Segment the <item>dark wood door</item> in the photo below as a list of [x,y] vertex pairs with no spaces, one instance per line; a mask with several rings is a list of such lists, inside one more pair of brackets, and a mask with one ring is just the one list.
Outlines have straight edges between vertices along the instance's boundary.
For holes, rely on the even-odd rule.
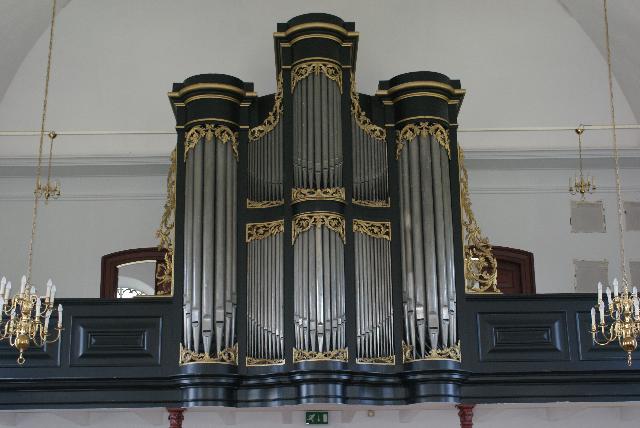
[[498,272],[498,288],[505,294],[536,294],[533,253],[527,251],[508,247],[493,246],[493,253],[497,260]]

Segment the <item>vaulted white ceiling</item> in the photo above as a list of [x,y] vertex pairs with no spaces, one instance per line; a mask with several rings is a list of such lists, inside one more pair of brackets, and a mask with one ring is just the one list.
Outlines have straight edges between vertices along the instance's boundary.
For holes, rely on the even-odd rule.
[[[310,11],[330,12],[355,23],[360,35],[358,82],[360,91],[373,93],[378,81],[409,70],[430,69],[461,79],[468,92],[460,122],[462,127],[558,126],[608,122],[608,112],[601,0],[499,0],[481,3],[476,0],[406,0],[400,3],[381,0],[328,0],[321,2],[309,0],[241,0],[229,1],[111,0],[107,2],[58,1],[60,13],[56,35],[51,93],[49,128],[72,130],[171,130],[173,119],[165,96],[172,83],[195,73],[226,72],[255,83],[260,95],[275,90],[271,35],[277,23]],[[41,100],[50,8],[47,0],[1,0],[0,13],[0,130],[36,129]],[[614,50],[614,74],[622,92],[617,93],[617,108],[620,122],[635,123],[640,116],[640,53],[640,3],[636,0],[610,0],[610,17]],[[58,154],[74,155],[91,152],[116,155],[163,154],[176,140],[172,137],[87,137],[60,139]],[[476,149],[541,148],[574,148],[576,139],[570,134],[499,134],[464,134],[464,143]],[[0,157],[32,155],[34,139],[0,138]],[[621,136],[627,147],[640,147],[637,131]],[[586,147],[607,147],[606,134],[585,141]]]

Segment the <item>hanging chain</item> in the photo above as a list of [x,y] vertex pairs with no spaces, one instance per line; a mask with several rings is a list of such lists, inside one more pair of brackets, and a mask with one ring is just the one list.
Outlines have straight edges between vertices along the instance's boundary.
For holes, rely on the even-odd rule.
[[623,206],[621,190],[621,185],[618,148],[617,139],[615,115],[613,84],[610,40],[609,31],[607,0],[603,0],[605,31],[605,36],[607,55],[608,74],[609,96],[613,144],[615,167],[616,191],[617,199],[619,239],[620,262],[620,266],[622,274],[623,283],[623,287],[628,288],[625,258],[625,250],[623,226],[622,220],[623,214]]
[[45,132],[45,125],[47,109],[50,76],[55,19],[56,11],[56,6],[57,0],[52,0],[52,9],[50,27],[50,32],[47,64],[44,93],[40,132],[36,173],[36,180],[34,192],[34,202],[32,216],[32,224],[31,237],[28,252],[27,283],[31,284],[32,267],[33,259],[33,250],[36,232],[38,208],[40,196],[42,160],[43,147]]

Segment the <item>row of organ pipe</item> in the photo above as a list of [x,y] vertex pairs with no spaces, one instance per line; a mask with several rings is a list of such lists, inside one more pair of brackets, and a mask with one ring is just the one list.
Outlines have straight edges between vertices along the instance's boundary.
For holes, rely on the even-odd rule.
[[231,145],[220,142],[217,137],[204,138],[187,153],[185,182],[184,265],[184,328],[185,348],[197,353],[201,351],[208,355],[215,355],[235,344],[236,295],[236,229],[237,225],[236,206],[237,185],[236,160],[233,155]]
[[387,150],[386,142],[378,140],[364,130],[358,124],[354,118],[352,118],[353,175],[353,196],[354,202],[361,205],[374,204],[388,205],[389,196],[388,191],[388,173]]
[[[393,337],[393,317],[391,259],[390,234],[373,236],[356,229],[354,234],[355,248],[356,303],[357,311],[357,358],[362,361],[375,362],[384,362],[384,359],[394,355]],[[387,223],[386,229],[390,231],[390,224]]]
[[266,236],[260,236],[250,240],[247,244],[247,349],[248,361],[264,361],[268,360],[274,363],[284,360],[283,310],[284,300],[283,247],[283,235],[282,220],[270,224],[273,233]]
[[293,137],[294,187],[306,189],[322,189],[342,187],[343,180],[342,176],[343,164],[341,124],[341,94],[337,84],[322,73],[311,73],[308,77],[297,83],[293,93],[293,112],[294,122]]
[[280,121],[271,132],[268,132],[254,141],[250,141],[248,147],[249,153],[248,157],[249,161],[248,170],[248,199],[253,202],[265,202],[269,201],[275,203],[283,201],[283,167],[282,163],[283,141],[282,124]]
[[[242,315],[247,327],[247,361],[283,362],[286,356],[284,332],[286,323],[294,322],[294,348],[322,357],[334,351],[346,350],[347,321],[356,323],[356,358],[364,363],[394,362],[394,325],[391,238],[391,218],[384,222],[388,234],[367,233],[367,227],[354,228],[353,239],[355,306],[355,320],[346,320],[345,241],[345,217],[338,212],[302,211],[310,224],[297,230],[293,219],[293,243],[284,242],[284,219],[279,230],[246,242],[246,283],[247,313]],[[433,134],[422,133],[405,142],[398,159],[399,199],[390,198],[387,144],[383,136],[370,134],[352,115],[351,122],[353,181],[353,204],[386,207],[392,202],[399,203],[400,219],[401,261],[402,295],[404,342],[410,350],[410,360],[428,358],[432,351],[456,345],[454,252],[448,150]],[[202,141],[192,146],[186,156],[184,246],[184,345],[189,351],[215,356],[236,344],[236,299],[237,161],[230,143],[203,136]],[[344,196],[341,90],[337,82],[321,72],[312,72],[295,83],[292,95],[293,161],[293,189],[306,190],[311,199],[322,199],[322,191],[339,188]],[[247,155],[247,209],[280,205],[285,200],[283,178],[289,171],[284,163],[284,122],[278,116],[272,127],[249,141]],[[285,255],[292,244],[293,278],[293,318],[284,313]],[[339,234],[326,215],[341,217],[343,232]]]
[[457,339],[455,321],[455,284],[453,260],[453,232],[451,212],[451,197],[449,183],[449,159],[447,150],[431,135],[422,134],[409,141],[401,152],[399,161],[402,256],[402,276],[405,342],[410,348],[414,359],[426,358],[432,350],[454,345]]
[[345,294],[344,271],[344,244],[340,236],[335,231],[323,226],[311,228],[299,234],[294,244],[294,275],[295,305],[294,312],[296,349],[322,353],[345,348]]

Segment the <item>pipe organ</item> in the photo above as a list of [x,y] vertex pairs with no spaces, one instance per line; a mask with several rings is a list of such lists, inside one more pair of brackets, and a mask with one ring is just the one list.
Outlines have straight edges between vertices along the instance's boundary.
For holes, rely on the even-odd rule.
[[276,60],[276,94],[258,97],[252,85],[231,76],[216,74],[197,75],[175,85],[169,95],[177,119],[179,163],[177,193],[175,270],[176,294],[183,302],[183,335],[180,364],[223,364],[215,370],[304,370],[317,364],[361,370],[385,370],[384,366],[421,365],[460,361],[455,293],[464,289],[456,129],[458,112],[464,93],[459,82],[434,72],[412,72],[381,82],[374,97],[356,92],[356,59],[358,36],[354,24],[326,14],[307,14],[279,25],[274,37]]

